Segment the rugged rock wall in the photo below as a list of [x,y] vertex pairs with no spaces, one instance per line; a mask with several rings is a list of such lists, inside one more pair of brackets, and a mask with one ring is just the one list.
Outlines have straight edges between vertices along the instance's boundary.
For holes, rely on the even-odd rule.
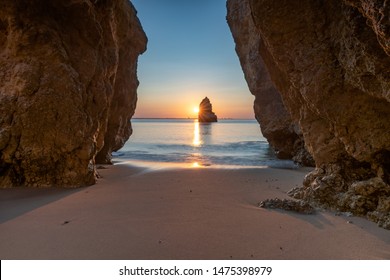
[[[291,192],[294,197],[301,198],[323,206],[367,216],[386,228],[390,228],[390,103],[389,7],[384,0],[363,0],[359,1],[345,0],[314,1],[310,0],[297,1],[279,0],[247,0],[243,1],[229,0],[228,8],[245,9],[245,1],[249,5],[251,17],[254,23],[253,33],[261,37],[262,44],[256,52],[260,54],[293,120],[298,123],[303,134],[306,146],[315,159],[316,169],[307,176],[302,187]],[[236,36],[248,36],[248,28],[244,25],[240,30]]]
[[103,161],[108,161],[111,150],[116,150],[129,136],[132,130],[129,121],[135,109],[137,80],[136,75],[137,56],[146,48],[146,37],[136,16],[136,12],[130,3],[125,0],[114,1],[68,0],[34,0],[30,1],[12,0],[0,0],[0,181],[0,186],[4,187],[20,185],[31,186],[80,186],[94,183],[96,175],[94,166],[96,153],[101,150],[99,158]]
[[255,96],[254,107],[255,116],[260,125],[263,135],[268,141],[275,151],[279,159],[291,159],[303,165],[310,166],[314,166],[314,162],[311,156],[307,151],[304,146],[303,136],[297,123],[292,121],[291,117],[284,105],[279,92],[275,87],[271,79],[262,57],[259,52],[260,48],[265,49],[260,35],[256,30],[251,14],[250,6],[248,1],[227,1],[228,11],[227,20],[236,44],[236,51],[239,57],[241,65],[244,71],[245,78],[252,94]]
[[95,160],[99,163],[111,163],[111,152],[121,149],[132,133],[132,129],[130,120],[135,111],[137,99],[137,88],[139,83],[137,77],[137,57],[146,50],[146,37],[139,22],[133,7],[128,4],[126,0],[118,1],[123,3],[115,10],[116,20],[114,24],[118,27],[113,30],[116,49],[117,61],[115,80],[113,80],[113,95],[109,110],[107,131],[105,134],[104,145],[97,155]]

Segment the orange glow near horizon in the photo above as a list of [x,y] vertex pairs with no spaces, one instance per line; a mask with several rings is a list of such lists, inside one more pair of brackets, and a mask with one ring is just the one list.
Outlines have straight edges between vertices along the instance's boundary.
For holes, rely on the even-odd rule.
[[[215,93],[203,90],[199,90],[199,92],[195,91],[189,91],[182,95],[180,94],[175,95],[174,99],[169,99],[165,98],[163,93],[157,98],[139,95],[135,112],[134,118],[197,118],[199,107],[198,105],[205,96],[209,97],[213,106],[213,110],[220,119],[225,118],[254,119],[253,108],[253,100],[247,104],[241,102],[241,97],[235,98],[222,98]],[[249,98],[254,99],[250,95]]]
[[199,114],[199,107],[194,107],[193,110],[193,112],[197,114],[198,112]]

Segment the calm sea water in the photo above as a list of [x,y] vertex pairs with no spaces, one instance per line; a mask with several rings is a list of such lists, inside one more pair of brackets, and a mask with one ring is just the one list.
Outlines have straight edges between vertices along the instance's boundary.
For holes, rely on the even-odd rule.
[[258,123],[254,120],[221,120],[217,123],[203,124],[191,119],[132,119],[133,130],[133,134],[123,148],[114,154],[114,159],[124,161],[150,163],[165,163],[184,164],[195,167],[204,166],[247,167],[261,167],[265,166],[285,168],[296,168],[292,161],[277,159],[265,138],[262,135]]

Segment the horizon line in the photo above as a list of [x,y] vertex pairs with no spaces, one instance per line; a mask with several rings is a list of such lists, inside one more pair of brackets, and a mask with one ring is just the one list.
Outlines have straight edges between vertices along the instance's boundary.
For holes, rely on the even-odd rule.
[[[187,117],[133,117],[130,119],[134,120],[132,119],[190,119],[195,120],[199,118],[194,117],[193,118]],[[254,118],[233,118],[227,117],[229,118],[217,118],[220,120],[257,120]]]

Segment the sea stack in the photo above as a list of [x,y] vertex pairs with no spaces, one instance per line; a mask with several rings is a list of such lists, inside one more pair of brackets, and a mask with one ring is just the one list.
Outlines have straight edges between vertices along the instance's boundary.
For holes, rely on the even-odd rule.
[[198,121],[201,122],[207,122],[205,123],[212,122],[218,122],[216,114],[212,111],[212,105],[208,97],[205,97],[201,102],[199,106]]

